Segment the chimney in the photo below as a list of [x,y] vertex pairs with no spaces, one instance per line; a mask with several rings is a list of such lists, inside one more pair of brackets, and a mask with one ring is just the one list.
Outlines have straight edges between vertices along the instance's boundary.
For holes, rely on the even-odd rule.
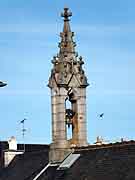
[[15,137],[13,135],[8,141],[9,148],[6,150],[4,150],[4,166],[7,167],[14,158],[16,155],[22,154],[25,152],[19,151],[17,149],[17,142]]
[[17,151],[17,142],[15,137],[13,135],[9,140],[8,142],[9,146],[9,150]]

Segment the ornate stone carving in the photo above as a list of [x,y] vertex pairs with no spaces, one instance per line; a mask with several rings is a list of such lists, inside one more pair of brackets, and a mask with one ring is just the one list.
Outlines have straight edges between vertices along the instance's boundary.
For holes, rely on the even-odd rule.
[[61,41],[59,44],[60,51],[59,51],[58,55],[53,57],[52,64],[53,62],[53,68],[51,72],[51,77],[49,81],[49,87],[51,87],[55,79],[55,81],[58,87],[61,86],[68,87],[69,84],[73,76],[73,74],[76,79],[77,77],[78,85],[76,86],[80,87],[84,87],[88,86],[87,79],[84,72],[82,65],[84,64],[84,62],[81,56],[78,59],[78,53],[75,52],[75,47],[76,45],[74,41],[73,40],[74,32],[71,32],[71,30],[69,22],[69,17],[72,16],[72,13],[68,11],[68,8],[65,8],[63,14],[62,12],[61,16],[64,17],[64,23],[63,32],[60,33]]

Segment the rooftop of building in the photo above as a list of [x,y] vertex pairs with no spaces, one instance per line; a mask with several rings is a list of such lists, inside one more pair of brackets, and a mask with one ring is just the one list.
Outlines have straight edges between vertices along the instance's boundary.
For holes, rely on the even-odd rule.
[[[90,145],[86,147],[75,148],[73,153],[80,154],[80,156],[71,167],[63,170],[57,170],[58,165],[48,167],[46,171],[45,171],[39,176],[37,180],[43,180],[47,179],[52,180],[59,180],[57,179],[70,180],[68,179],[75,180],[77,176],[77,180],[97,180],[101,179],[108,180],[134,180],[135,178],[135,141],[131,140],[132,141],[126,141],[106,144],[98,145]],[[0,170],[0,179],[3,180],[33,180],[45,167],[49,162],[49,145],[27,144],[26,147],[26,152],[23,154],[17,155],[11,162],[8,167]],[[18,145],[19,148],[23,145]]]

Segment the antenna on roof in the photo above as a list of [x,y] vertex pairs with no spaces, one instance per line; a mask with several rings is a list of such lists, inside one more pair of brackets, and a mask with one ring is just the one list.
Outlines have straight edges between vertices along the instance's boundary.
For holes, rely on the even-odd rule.
[[24,119],[19,122],[22,124],[22,131],[23,145],[23,149],[25,153],[25,141],[24,140],[26,131],[27,131],[25,128],[25,122],[27,119],[25,117]]

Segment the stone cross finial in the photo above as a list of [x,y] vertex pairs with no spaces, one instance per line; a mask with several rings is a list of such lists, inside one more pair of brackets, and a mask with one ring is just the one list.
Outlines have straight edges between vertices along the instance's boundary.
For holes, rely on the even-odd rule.
[[61,17],[64,17],[64,21],[69,21],[69,17],[73,15],[72,14],[69,10],[70,9],[66,7],[65,6],[64,11],[65,12],[61,13]]

